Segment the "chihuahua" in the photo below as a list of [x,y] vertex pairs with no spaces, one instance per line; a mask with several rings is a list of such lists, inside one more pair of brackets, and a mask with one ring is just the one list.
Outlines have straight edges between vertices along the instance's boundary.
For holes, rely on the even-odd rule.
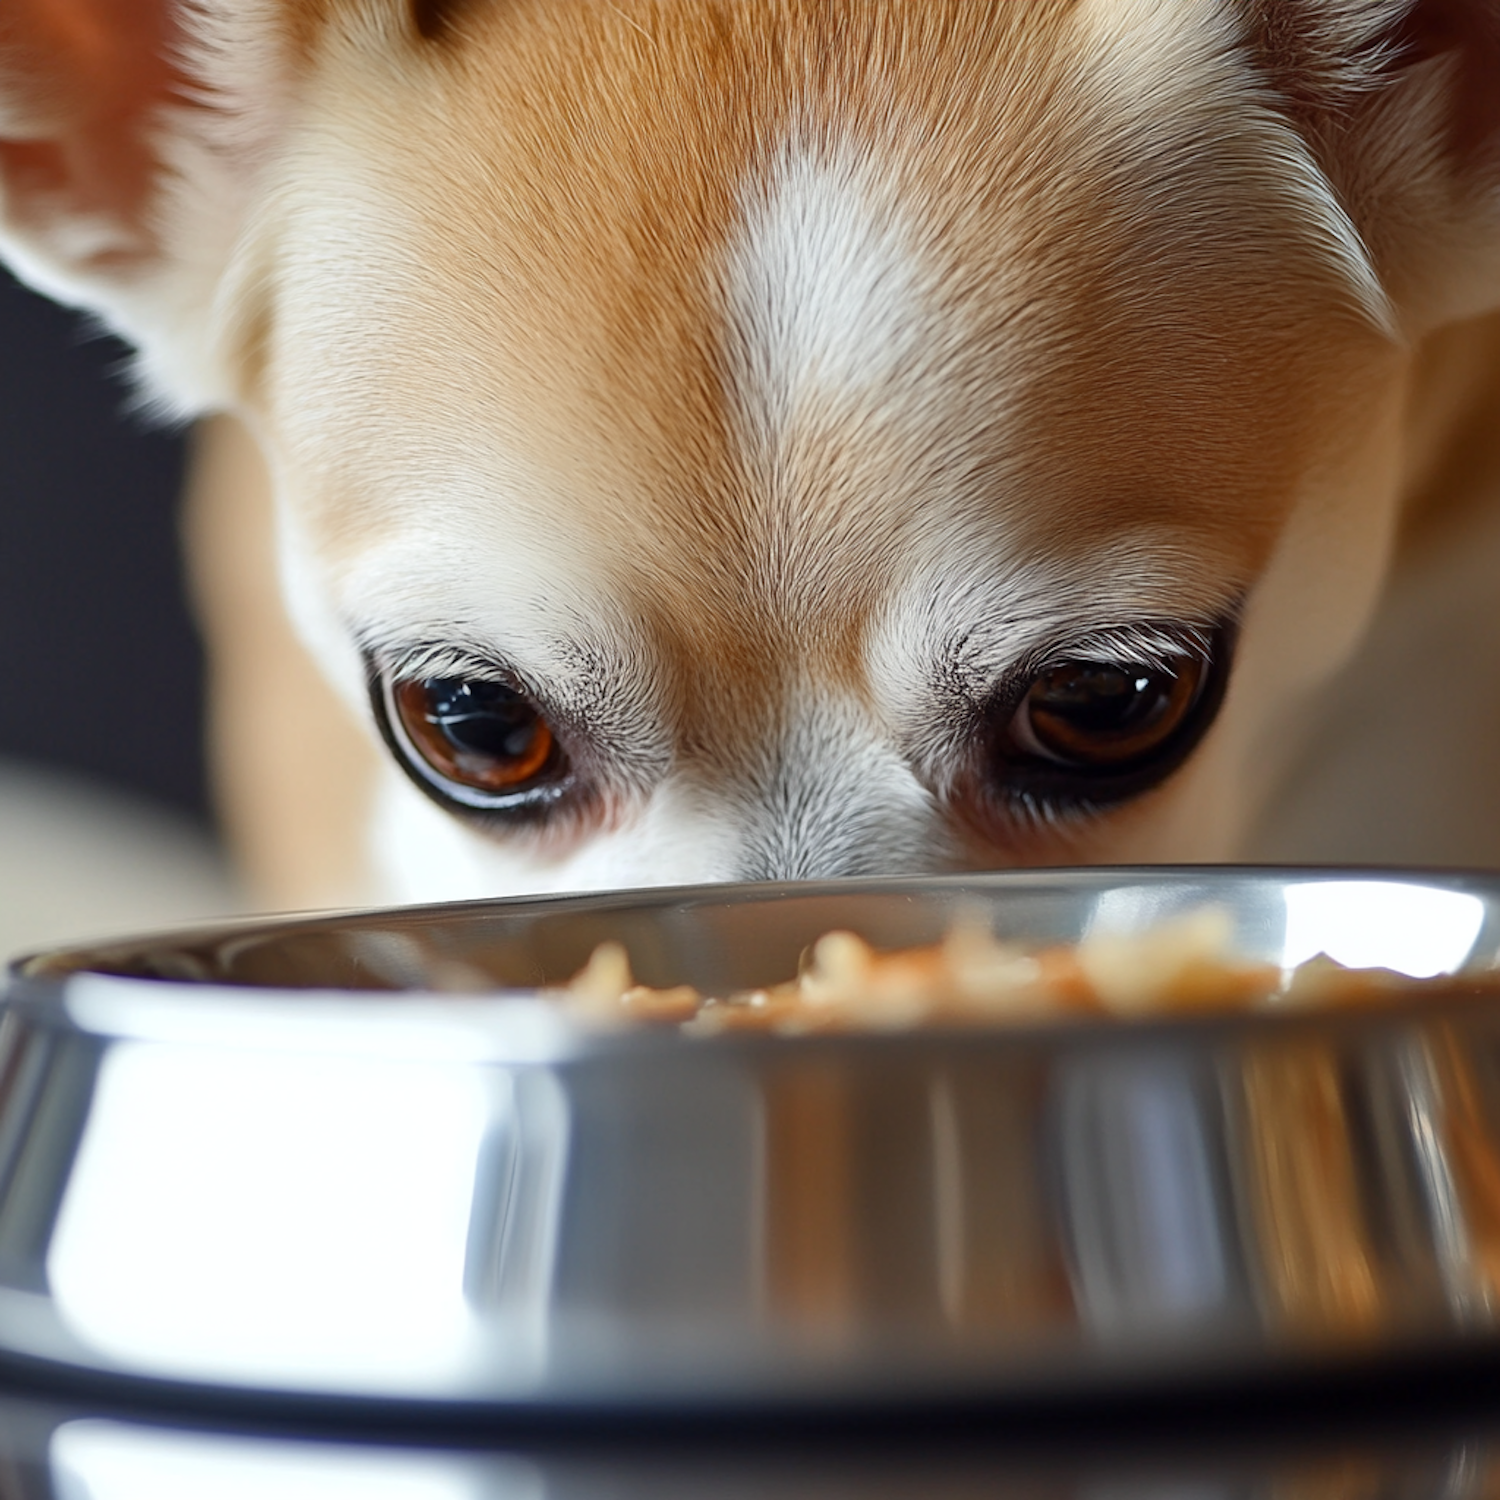
[[[23,278],[103,319],[135,345],[144,395],[172,418],[206,416],[190,539],[217,679],[216,724],[231,817],[273,900],[419,899],[666,883],[1242,857],[1300,830],[1305,854],[1347,854],[1317,808],[1359,791],[1357,824],[1387,817],[1390,785],[1422,781],[1460,810],[1496,801],[1486,755],[1442,761],[1450,699],[1500,704],[1500,693],[1402,642],[1441,640],[1458,586],[1443,582],[1500,530],[1500,184],[1500,0],[66,0],[6,0],[0,11],[0,245]],[[1421,732],[1381,732],[1380,703]]]

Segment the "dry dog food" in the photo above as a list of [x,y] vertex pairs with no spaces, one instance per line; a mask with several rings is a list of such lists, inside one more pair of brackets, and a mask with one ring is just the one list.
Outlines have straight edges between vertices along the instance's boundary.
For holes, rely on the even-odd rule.
[[1000,1024],[1069,1018],[1136,1017],[1154,1014],[1367,1003],[1408,991],[1415,981],[1386,970],[1348,969],[1321,955],[1289,971],[1234,956],[1232,919],[1222,908],[1206,907],[1136,934],[1092,934],[1077,944],[1032,948],[996,939],[982,923],[959,921],[938,944],[881,953],[851,932],[828,932],[809,949],[796,977],[764,988],[711,997],[690,986],[657,989],[634,983],[626,950],[618,943],[601,943],[582,970],[554,996],[572,1011],[605,1022],[638,1021],[679,1025],[692,1034],[757,1029],[785,1034],[855,1030],[902,1030],[924,1025]]

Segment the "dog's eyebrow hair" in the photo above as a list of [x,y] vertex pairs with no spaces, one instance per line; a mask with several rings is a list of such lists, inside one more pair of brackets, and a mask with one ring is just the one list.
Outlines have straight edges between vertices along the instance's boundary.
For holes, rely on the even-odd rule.
[[375,630],[355,630],[352,635],[369,677],[389,673],[405,678],[456,677],[501,681],[533,695],[545,708],[566,714],[576,722],[607,733],[615,714],[614,691],[625,659],[601,647],[564,646],[553,665],[561,671],[540,676],[471,633],[456,629],[400,639]]
[[1101,625],[1079,633],[1065,633],[1029,653],[1020,665],[1032,671],[1059,660],[1095,660],[1125,665],[1163,666],[1180,657],[1207,654],[1224,619],[1155,619]]
[[571,696],[565,686],[560,694],[502,654],[463,633],[455,632],[404,640],[361,634],[355,636],[368,670],[408,678],[434,678],[451,677],[501,681],[541,696],[566,700]]
[[409,643],[361,642],[362,653],[372,667],[393,672],[405,677],[441,677],[456,676],[503,679],[516,675],[505,661],[495,654],[460,639],[451,638],[443,640],[426,640]]
[[975,649],[972,636],[949,640],[938,662],[934,680],[966,699],[987,695],[999,685],[1014,684],[1066,661],[1092,661],[1126,667],[1140,665],[1160,668],[1188,656],[1208,657],[1220,632],[1237,626],[1240,610],[1239,602],[1223,609],[1176,618],[1160,614],[1136,621],[1079,622],[1073,626],[1060,622],[1028,643],[1013,642],[991,649]]

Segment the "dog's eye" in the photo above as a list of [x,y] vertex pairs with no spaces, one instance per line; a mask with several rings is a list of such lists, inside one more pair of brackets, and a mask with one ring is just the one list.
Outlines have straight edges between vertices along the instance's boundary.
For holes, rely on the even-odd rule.
[[1001,792],[1037,805],[1055,807],[1106,805],[1147,790],[1184,762],[1218,712],[1227,676],[1228,630],[1219,630],[1210,638],[1207,651],[1186,652],[1166,663],[1132,665],[1085,659],[1065,660],[1035,674],[991,739],[990,777]]
[[557,782],[566,766],[550,724],[523,694],[502,683],[476,679],[432,677],[397,681],[386,689],[386,718],[396,750],[421,780],[439,793],[468,806],[485,808],[506,806],[543,786]]
[[1030,685],[1009,726],[1009,746],[1023,755],[1080,771],[1115,771],[1153,754],[1173,736],[1196,700],[1206,664],[1187,658],[1172,670],[1081,662],[1066,663],[1041,674]]

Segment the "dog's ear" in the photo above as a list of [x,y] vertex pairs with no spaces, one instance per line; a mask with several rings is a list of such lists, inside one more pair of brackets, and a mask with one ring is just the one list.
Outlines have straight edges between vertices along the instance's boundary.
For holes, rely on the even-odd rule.
[[1283,109],[1303,133],[1339,200],[1364,239],[1376,271],[1412,333],[1500,306],[1500,0],[1247,0],[1257,60]]
[[[24,279],[62,301],[88,308],[141,348],[147,385],[158,398],[187,409],[216,400],[209,356],[216,291],[231,256],[253,173],[278,125],[285,71],[273,54],[284,50],[283,26],[275,0],[0,0],[0,253]],[[208,76],[217,70],[234,81],[226,87]]]

